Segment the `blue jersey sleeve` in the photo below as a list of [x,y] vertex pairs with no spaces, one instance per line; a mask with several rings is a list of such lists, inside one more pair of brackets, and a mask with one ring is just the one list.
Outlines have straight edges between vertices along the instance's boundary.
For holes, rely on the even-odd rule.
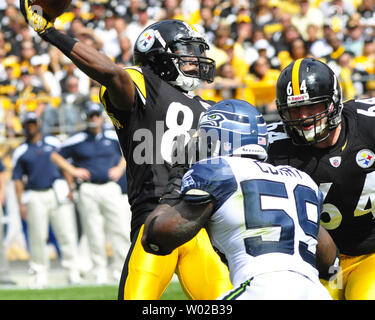
[[24,168],[20,159],[18,159],[14,165],[12,173],[12,179],[15,180],[22,180],[23,176],[25,173],[25,172]]
[[192,203],[203,203],[209,199],[215,199],[215,211],[237,190],[238,184],[231,168],[225,159],[221,158],[213,158],[207,160],[201,161],[193,165],[191,169],[184,175],[181,187],[181,191],[185,201]]

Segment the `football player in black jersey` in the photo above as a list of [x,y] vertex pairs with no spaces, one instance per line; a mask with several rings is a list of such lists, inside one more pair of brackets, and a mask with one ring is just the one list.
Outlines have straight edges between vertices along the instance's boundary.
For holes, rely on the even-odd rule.
[[204,55],[209,46],[193,27],[181,20],[166,20],[151,25],[142,32],[135,44],[134,54],[136,66],[124,69],[118,66],[108,57],[55,29],[52,22],[45,19],[35,7],[29,5],[29,0],[20,0],[20,8],[26,20],[43,39],[58,48],[84,72],[102,85],[100,96],[102,102],[115,127],[127,164],[127,179],[132,215],[131,246],[124,266],[119,289],[119,299],[159,299],[171,280],[174,273],[178,274],[182,287],[191,299],[214,299],[232,287],[227,268],[213,249],[206,231],[202,230],[196,237],[167,256],[161,257],[145,252],[140,242],[143,230],[143,224],[148,214],[157,206],[167,184],[170,170],[173,160],[171,155],[174,139],[182,134],[186,136],[185,143],[190,139],[189,131],[196,128],[200,116],[210,104],[188,93],[204,81],[213,82],[215,67],[214,61]]
[[327,229],[341,252],[341,270],[336,279],[329,282],[322,281],[335,299],[375,299],[375,164],[375,98],[342,102],[341,90],[337,77],[327,65],[311,58],[303,58],[293,62],[280,73],[276,89],[276,103],[282,122],[269,124],[268,128],[270,132],[269,161],[274,164],[288,164],[308,173],[319,186],[325,197],[323,211],[321,215],[321,224]]

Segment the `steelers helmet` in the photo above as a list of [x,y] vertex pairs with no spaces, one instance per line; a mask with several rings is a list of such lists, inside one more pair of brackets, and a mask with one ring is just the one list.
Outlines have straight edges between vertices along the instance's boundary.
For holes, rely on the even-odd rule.
[[[146,28],[139,36],[136,41],[134,49],[134,64],[142,66],[150,66],[153,71],[162,79],[180,88],[185,91],[189,91],[193,90],[200,85],[201,81],[213,82],[215,73],[215,64],[214,60],[205,56],[206,51],[209,47],[202,35],[198,33],[196,29],[186,22],[179,20],[165,20],[155,23]],[[196,67],[187,70],[182,67],[186,65],[195,65]]]
[[[324,63],[312,58],[303,58],[293,62],[282,71],[277,82],[276,89],[276,103],[279,114],[283,122],[288,135],[292,138],[293,143],[297,145],[311,145],[323,141],[328,138],[330,131],[337,127],[341,121],[342,101],[341,89],[337,78],[333,71]],[[303,118],[290,115],[297,112],[300,107],[314,108],[318,104],[325,104],[324,111]]]

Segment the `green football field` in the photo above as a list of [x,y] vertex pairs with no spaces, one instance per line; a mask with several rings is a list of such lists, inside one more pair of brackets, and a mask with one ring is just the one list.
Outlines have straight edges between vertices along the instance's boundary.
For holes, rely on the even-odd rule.
[[[20,289],[0,288],[0,300],[117,300],[117,294],[118,286],[107,285],[109,286],[80,286],[44,289],[26,289],[24,288]],[[171,283],[162,297],[161,300],[187,300],[187,298],[178,282],[171,282]]]

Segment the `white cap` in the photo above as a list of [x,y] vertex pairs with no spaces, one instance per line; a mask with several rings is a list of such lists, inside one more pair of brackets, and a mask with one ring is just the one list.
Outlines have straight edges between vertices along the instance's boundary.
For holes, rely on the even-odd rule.
[[44,65],[48,65],[50,63],[50,59],[48,55],[36,55],[38,56],[33,56],[30,61],[31,65],[33,66]]

